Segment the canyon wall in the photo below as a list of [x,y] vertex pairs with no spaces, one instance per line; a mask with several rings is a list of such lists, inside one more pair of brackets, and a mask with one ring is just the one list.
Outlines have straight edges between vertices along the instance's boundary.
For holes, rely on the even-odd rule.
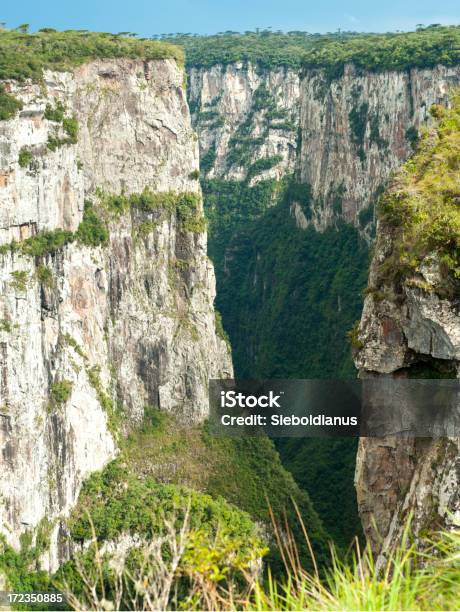
[[225,66],[217,65],[208,69],[190,68],[188,95],[193,124],[199,136],[201,165],[202,171],[207,177],[229,180],[241,180],[246,178],[251,164],[262,158],[278,158],[274,166],[257,173],[257,180],[272,178],[280,179],[283,175],[295,171],[300,105],[300,76],[294,71],[280,67],[272,71],[259,71],[256,66],[238,63]]
[[[364,530],[368,539],[381,562],[392,545],[400,541],[410,516],[410,531],[420,542],[434,530],[460,526],[460,497],[459,493],[460,453],[459,439],[455,437],[442,438],[384,437],[384,438],[361,438],[357,457],[356,484],[359,508]],[[458,301],[441,297],[425,289],[423,283],[431,283],[438,273],[434,270],[422,269],[420,282],[414,283],[410,276],[403,281],[401,294],[395,295],[386,285],[379,284],[379,291],[385,291],[385,297],[379,302],[372,293],[366,297],[359,330],[359,350],[355,358],[361,377],[389,376],[423,378],[460,378],[460,318],[458,310]],[[378,230],[378,239],[370,275],[370,284],[391,247],[391,239],[381,226]]]
[[[183,87],[183,71],[171,60],[150,61],[119,59],[91,61],[70,72],[45,72],[43,83],[5,82],[6,90],[24,104],[21,111],[13,118],[0,124],[0,285],[0,531],[11,545],[19,547],[21,534],[49,520],[52,533],[48,564],[53,569],[66,554],[60,545],[60,517],[67,515],[75,502],[83,480],[117,454],[117,439],[132,423],[141,422],[146,404],[168,411],[188,423],[202,420],[208,414],[207,379],[233,374],[227,345],[216,333],[213,305],[215,286],[213,266],[208,259],[198,172],[198,145],[191,124]],[[85,227],[92,227],[94,212],[103,221],[108,235],[85,237]],[[130,206],[143,192],[146,197],[136,206]]]
[[[362,227],[373,221],[372,207],[391,173],[410,155],[417,129],[429,120],[429,107],[447,102],[449,90],[460,83],[460,67],[439,67],[432,69],[414,69],[402,72],[391,71],[374,73],[358,71],[351,65],[346,65],[342,77],[331,79],[323,70],[307,70],[303,75],[291,69],[277,68],[266,71],[242,62],[235,64],[189,69],[189,99],[194,125],[199,135],[201,159],[207,162],[202,169],[206,178],[258,181],[271,178],[279,180],[284,176],[295,172],[297,181],[310,186],[312,199],[308,206],[294,202],[291,210],[300,227],[306,227],[311,223],[320,231],[340,218]],[[266,157],[268,169],[254,163]]]
[[[356,481],[358,500],[364,530],[381,564],[395,543],[400,541],[409,522],[410,535],[421,548],[427,544],[434,531],[441,529],[457,529],[460,525],[460,442],[458,435],[459,394],[457,382],[437,380],[460,378],[460,331],[458,253],[459,234],[458,203],[460,144],[460,108],[458,97],[453,97],[451,108],[437,107],[432,111],[437,121],[423,139],[414,157],[394,176],[380,208],[377,236],[362,316],[354,339],[356,364],[362,378],[425,379],[415,381],[420,394],[404,391],[395,400],[399,424],[389,420],[389,413],[380,407],[379,422],[391,421],[400,435],[361,439],[357,458]],[[415,437],[412,422],[419,426],[424,424]],[[369,401],[377,399],[370,391]],[[437,392],[431,396],[430,386]]]

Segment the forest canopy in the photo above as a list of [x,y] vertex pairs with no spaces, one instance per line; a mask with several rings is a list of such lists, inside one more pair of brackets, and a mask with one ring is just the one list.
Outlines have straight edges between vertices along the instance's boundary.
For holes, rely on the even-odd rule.
[[68,30],[60,32],[48,27],[30,34],[26,24],[15,29],[0,29],[0,79],[40,79],[44,68],[64,70],[96,58],[137,57],[149,60],[171,58],[183,65],[185,53],[188,67],[207,67],[217,64],[228,64],[239,61],[255,63],[259,68],[288,67],[296,70],[322,68],[332,77],[342,74],[345,63],[352,63],[359,68],[375,71],[388,69],[403,70],[415,67],[432,67],[438,64],[450,66],[460,63],[460,26],[442,26],[435,24],[412,31],[380,34],[369,33],[341,32],[321,34],[296,31],[284,33],[267,30],[239,33],[231,31],[208,36],[188,34],[167,34],[150,38],[140,38],[128,31],[115,34],[82,30]]
[[253,62],[263,68],[282,67],[290,67],[295,69],[324,68],[333,76],[341,73],[345,64],[350,62],[361,68],[375,71],[389,69],[403,70],[413,67],[431,67],[438,64],[453,65],[460,62],[460,26],[445,27],[435,24],[425,27],[420,27],[415,31],[378,34],[364,34],[353,32],[341,32],[322,34],[313,34],[295,31],[286,33],[267,30],[246,33],[226,32],[210,36],[201,36],[189,34],[163,35],[162,40],[167,40],[183,47],[186,53],[187,66],[208,67],[217,64],[227,64],[238,61]]
[[70,30],[59,32],[47,27],[33,34],[27,33],[27,25],[12,30],[8,29],[0,29],[0,80],[7,79],[23,80],[29,78],[36,80],[41,79],[43,69],[65,70],[97,58],[115,58],[120,57],[135,58],[139,57],[148,60],[172,58],[183,64],[183,50],[165,41],[137,38],[126,33],[115,34],[92,32],[81,30]]

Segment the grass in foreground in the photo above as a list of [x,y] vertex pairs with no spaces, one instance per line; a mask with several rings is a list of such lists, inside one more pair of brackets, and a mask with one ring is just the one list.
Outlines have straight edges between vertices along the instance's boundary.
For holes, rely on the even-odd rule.
[[287,581],[281,584],[269,577],[266,584],[257,584],[252,597],[244,606],[249,610],[316,610],[320,611],[387,610],[411,611],[434,610],[460,610],[460,532],[438,534],[430,549],[424,553],[418,552],[413,544],[409,543],[410,526],[409,523],[400,545],[390,551],[385,562],[377,564],[371,552],[367,548],[363,553],[357,543],[351,559],[347,562],[339,561],[334,551],[331,551],[331,566],[324,577],[303,571],[295,559],[295,545],[286,540],[284,545],[285,555],[289,568]]
[[[292,532],[286,521],[277,521],[273,515],[275,539],[285,566],[285,578],[274,578],[269,568],[262,572],[262,562],[267,550],[257,537],[229,532],[224,523],[214,521],[198,524],[193,509],[196,500],[185,497],[152,529],[147,537],[132,537],[128,549],[122,533],[119,548],[100,541],[97,523],[87,514],[87,534],[85,547],[76,550],[73,560],[66,564],[51,578],[44,572],[28,570],[26,581],[13,584],[20,590],[48,590],[56,588],[65,592],[70,610],[211,610],[274,611],[278,610],[357,611],[397,610],[404,611],[447,611],[460,610],[460,530],[434,534],[429,548],[421,553],[411,541],[410,522],[400,544],[387,553],[386,560],[377,562],[369,550],[362,551],[357,541],[347,561],[340,560],[332,548],[329,569],[321,570],[312,555],[312,571],[305,570],[300,561]],[[38,547],[32,548],[28,556],[21,557],[0,543],[0,570],[11,554],[17,558],[14,568],[23,567],[24,572],[38,562]],[[308,535],[295,503],[295,509],[307,547],[311,549]]]
[[81,588],[76,596],[66,581],[56,585],[64,590],[73,609],[121,609],[159,610],[166,609],[199,610],[245,610],[249,611],[304,610],[332,611],[339,610],[398,610],[403,611],[460,610],[460,531],[438,535],[429,551],[420,554],[409,540],[409,525],[400,545],[389,553],[386,561],[378,566],[369,550],[362,552],[357,544],[348,562],[340,562],[331,550],[331,568],[322,575],[314,563],[314,572],[306,572],[299,562],[296,545],[288,526],[276,525],[277,540],[286,568],[287,578],[283,581],[276,580],[268,573],[267,579],[262,579],[255,556],[239,555],[238,544],[216,534],[214,540],[202,541],[201,534],[189,529],[187,511],[182,527],[167,530],[159,541],[141,543],[136,552],[137,564],[123,560],[111,565],[106,556],[97,549],[95,532],[93,539],[92,565],[77,562]]

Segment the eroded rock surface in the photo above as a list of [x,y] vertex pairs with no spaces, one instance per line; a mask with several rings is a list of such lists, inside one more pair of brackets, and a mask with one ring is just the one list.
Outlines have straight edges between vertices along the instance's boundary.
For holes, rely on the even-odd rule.
[[[213,304],[215,287],[213,267],[206,255],[206,232],[184,230],[176,210],[144,212],[132,209],[118,216],[108,215],[109,242],[107,246],[86,247],[75,240],[54,252],[32,257],[6,249],[0,256],[0,531],[15,548],[22,532],[37,527],[45,517],[54,523],[48,565],[54,568],[67,553],[59,547],[59,517],[67,515],[76,500],[83,480],[92,472],[101,468],[117,454],[116,416],[121,414],[124,427],[141,420],[146,404],[174,413],[187,422],[201,421],[208,413],[208,378],[232,375],[231,361],[226,343],[216,334]],[[147,188],[152,192],[194,193],[201,196],[195,174],[198,167],[198,144],[192,129],[183,87],[183,74],[173,61],[99,60],[80,66],[72,73],[45,72],[44,85],[7,83],[7,88],[25,104],[16,118],[0,122],[0,242],[4,245],[31,237],[40,232],[64,229],[75,233],[83,217],[85,199],[96,202],[105,194],[130,196]],[[54,108],[61,102],[68,117],[75,115],[79,128],[77,144],[61,144],[52,151],[47,144],[52,137],[66,138],[58,122],[44,118],[46,106]],[[21,167],[19,157],[24,147],[31,153],[33,161]]]
[[[381,561],[390,547],[399,541],[411,515],[411,533],[420,541],[435,529],[460,527],[460,441],[457,437],[437,438],[362,438],[359,445],[355,478],[360,514],[366,535]],[[398,293],[381,281],[379,270],[391,249],[391,230],[381,222],[377,229],[378,237],[368,284],[373,289],[366,298],[359,329],[359,347],[355,359],[362,378],[381,376],[391,377],[436,378],[441,377],[456,378],[460,377],[460,355],[459,351],[460,315],[458,300],[438,295],[432,288],[437,283],[436,272],[432,269],[421,266],[416,275],[416,283],[410,274],[401,283]],[[405,404],[398,407],[404,413]]]
[[236,63],[225,66],[217,65],[207,68],[190,68],[189,98],[193,122],[199,135],[201,158],[207,161],[203,170],[206,177],[227,180],[242,180],[247,178],[249,168],[257,159],[279,157],[273,167],[259,172],[251,178],[251,182],[272,178],[278,180],[295,172],[298,180],[311,188],[312,202],[307,211],[298,202],[291,211],[299,226],[304,228],[311,223],[320,230],[342,218],[364,228],[373,218],[371,209],[391,173],[402,164],[412,151],[411,142],[418,128],[429,121],[429,110],[432,105],[447,102],[449,90],[460,83],[460,67],[440,67],[433,69],[415,69],[404,72],[389,71],[376,73],[360,72],[350,65],[346,66],[342,78],[331,79],[321,70],[307,70],[303,75],[292,69],[275,68],[270,70],[257,69],[253,64]]

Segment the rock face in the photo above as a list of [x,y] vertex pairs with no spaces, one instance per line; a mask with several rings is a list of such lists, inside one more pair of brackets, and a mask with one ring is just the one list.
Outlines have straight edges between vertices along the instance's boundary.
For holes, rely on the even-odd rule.
[[[52,522],[52,542],[48,564],[53,569],[67,553],[59,547],[60,516],[66,516],[75,502],[82,482],[91,472],[102,468],[117,452],[117,420],[127,426],[141,419],[146,404],[174,413],[187,422],[200,421],[208,412],[207,379],[232,375],[231,359],[225,342],[216,335],[213,304],[215,290],[213,268],[206,255],[206,233],[183,228],[176,209],[166,208],[161,211],[128,210],[117,216],[107,216],[109,238],[107,246],[85,246],[75,240],[54,251],[32,256],[5,248],[0,256],[0,531],[11,545],[18,547],[21,533],[39,525],[45,517]],[[106,194],[127,196],[142,192],[195,193],[202,214],[199,186],[195,176],[198,168],[198,148],[182,86],[183,74],[173,61],[101,60],[82,65],[72,73],[45,72],[44,85],[7,83],[7,89],[23,102],[23,109],[14,119],[0,122],[0,244],[21,241],[42,232],[60,229],[75,232],[82,220],[85,199],[97,203]],[[79,128],[77,143],[71,144],[61,126],[45,109],[57,109],[60,102],[67,116],[76,116]],[[18,164],[21,151],[31,153],[26,163]],[[47,146],[53,138],[60,140],[57,146]]]
[[345,68],[343,77],[329,83],[322,73],[308,73],[303,80],[301,88],[301,130],[300,171],[301,181],[311,184],[313,196],[317,202],[313,214],[316,226],[320,228],[331,222],[336,214],[340,214],[348,221],[357,223],[359,213],[375,202],[390,173],[400,166],[410,153],[411,128],[417,128],[427,122],[429,108],[436,103],[446,103],[449,89],[460,82],[460,68],[439,67],[433,70],[414,69],[409,72],[389,72],[357,74],[352,65]]
[[[389,548],[400,540],[410,514],[412,514],[411,533],[420,540],[434,529],[460,527],[460,440],[456,438],[385,438],[361,438],[357,457],[356,482],[359,510],[366,535],[381,563]],[[421,267],[416,280],[409,276],[404,278],[397,294],[379,278],[379,269],[392,250],[392,237],[390,227],[380,222],[377,228],[377,241],[369,278],[369,287],[378,287],[378,295],[374,291],[366,297],[359,329],[359,347],[355,360],[362,378],[379,376],[436,378],[441,377],[460,378],[460,315],[457,300],[440,297],[425,287],[436,285],[439,272],[436,266]]]
[[[279,157],[274,167],[260,172],[257,176],[257,180],[269,178],[279,179],[295,169],[300,106],[300,77],[295,71],[281,68],[267,72],[261,72],[251,64],[236,63],[225,66],[217,65],[205,70],[192,67],[189,72],[190,85],[188,94],[193,123],[199,135],[202,168],[208,177],[229,180],[241,180],[247,177],[248,169],[257,159]],[[240,155],[230,155],[234,150],[239,150]]]
[[279,157],[273,167],[260,171],[252,181],[270,178],[279,179],[296,171],[298,181],[310,185],[313,201],[308,210],[296,203],[291,209],[301,228],[312,222],[317,229],[323,229],[340,217],[350,222],[364,226],[373,216],[371,210],[367,218],[358,214],[373,205],[392,171],[399,167],[411,152],[411,140],[416,134],[415,130],[428,120],[430,105],[437,103],[446,104],[449,89],[460,83],[460,67],[428,69],[414,69],[408,72],[362,73],[347,65],[342,77],[332,80],[322,71],[307,71],[302,75],[290,69],[257,70],[253,65],[239,63],[226,66],[217,65],[207,69],[191,68],[189,97],[193,121],[199,135],[201,158],[207,161],[204,170],[207,177],[228,180],[246,179],[250,165],[260,158]]

